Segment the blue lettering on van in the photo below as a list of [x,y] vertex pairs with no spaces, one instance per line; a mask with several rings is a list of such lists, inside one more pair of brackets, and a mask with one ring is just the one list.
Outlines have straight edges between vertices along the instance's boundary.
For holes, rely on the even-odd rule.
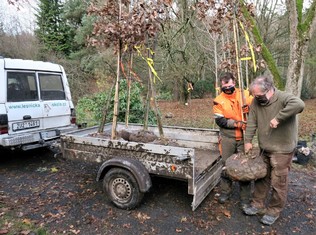
[[52,106],[56,107],[61,106],[66,106],[66,103],[59,102],[57,103],[52,103]]
[[29,104],[22,104],[10,105],[8,106],[10,110],[11,109],[18,109],[33,108],[39,108],[40,106],[41,105],[36,103],[33,103]]

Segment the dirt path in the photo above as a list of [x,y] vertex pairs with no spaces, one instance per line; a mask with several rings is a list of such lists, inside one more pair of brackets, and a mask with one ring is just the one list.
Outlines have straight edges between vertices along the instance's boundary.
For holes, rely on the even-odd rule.
[[[12,153],[1,152],[0,166],[0,218],[4,219],[7,213],[13,214],[22,221],[29,220],[37,226],[43,226],[52,234],[140,234],[291,234],[316,234],[315,214],[316,192],[316,172],[309,172],[297,169],[290,171],[290,187],[288,203],[279,220],[271,227],[260,224],[257,217],[244,216],[238,206],[238,198],[236,192],[231,201],[224,205],[218,204],[216,197],[217,188],[211,193],[195,212],[192,212],[190,206],[192,198],[187,192],[186,184],[171,180],[154,178],[152,190],[145,195],[142,205],[137,209],[130,211],[126,211],[115,208],[108,200],[102,191],[102,184],[95,181],[97,166],[77,163],[56,159],[49,152],[38,151],[12,155]],[[1,229],[6,228],[11,230],[4,225]]]

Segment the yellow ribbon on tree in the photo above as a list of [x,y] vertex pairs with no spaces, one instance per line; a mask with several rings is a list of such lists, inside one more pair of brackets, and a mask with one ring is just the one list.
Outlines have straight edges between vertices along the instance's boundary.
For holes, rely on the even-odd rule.
[[[155,78],[157,78],[161,83],[162,81],[158,75],[158,74],[154,68],[154,63],[153,59],[147,57],[146,59],[142,54],[140,50],[141,46],[134,46],[134,47],[137,51],[139,56],[147,63],[151,71],[154,76],[154,81],[153,81],[155,84]],[[152,56],[154,53],[150,48],[146,48],[151,54]]]
[[248,60],[252,59],[253,62],[254,72],[256,72],[256,61],[254,52],[253,47],[250,41],[249,36],[245,29],[243,25],[240,21],[238,21],[244,33],[245,37],[246,40],[249,46],[251,53],[251,57],[240,58],[242,59],[240,60]]

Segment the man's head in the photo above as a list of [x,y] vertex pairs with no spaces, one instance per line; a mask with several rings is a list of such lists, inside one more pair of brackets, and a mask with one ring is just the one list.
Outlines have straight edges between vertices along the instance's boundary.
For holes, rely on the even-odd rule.
[[234,93],[235,89],[235,79],[232,73],[226,72],[220,78],[221,90],[226,94],[230,94]]
[[270,77],[266,76],[258,76],[250,85],[250,91],[260,105],[264,105],[268,104],[269,101],[272,96],[273,96],[274,92],[274,86],[273,81]]

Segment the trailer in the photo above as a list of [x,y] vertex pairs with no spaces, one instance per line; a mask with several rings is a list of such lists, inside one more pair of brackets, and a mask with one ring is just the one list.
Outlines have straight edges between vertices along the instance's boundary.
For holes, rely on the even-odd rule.
[[[195,210],[217,184],[219,182],[223,164],[218,148],[218,130],[210,129],[193,128],[168,126],[163,128],[165,138],[172,141],[173,144],[147,143],[128,141],[121,139],[114,140],[96,134],[99,127],[95,126],[74,131],[61,135],[60,145],[62,156],[67,159],[75,161],[82,161],[95,163],[100,165],[97,175],[97,181],[103,181],[103,189],[112,202],[119,208],[128,210],[134,208],[140,204],[144,195],[152,186],[151,176],[156,176],[170,178],[187,182],[188,188],[188,194],[193,195],[192,210]],[[126,130],[132,133],[143,130],[143,126],[136,124],[130,124],[127,129],[124,124],[120,123],[117,126],[117,131]],[[149,126],[148,130],[159,136],[159,132],[157,126]],[[105,133],[110,133],[113,125],[110,123],[105,125],[104,130]]]

